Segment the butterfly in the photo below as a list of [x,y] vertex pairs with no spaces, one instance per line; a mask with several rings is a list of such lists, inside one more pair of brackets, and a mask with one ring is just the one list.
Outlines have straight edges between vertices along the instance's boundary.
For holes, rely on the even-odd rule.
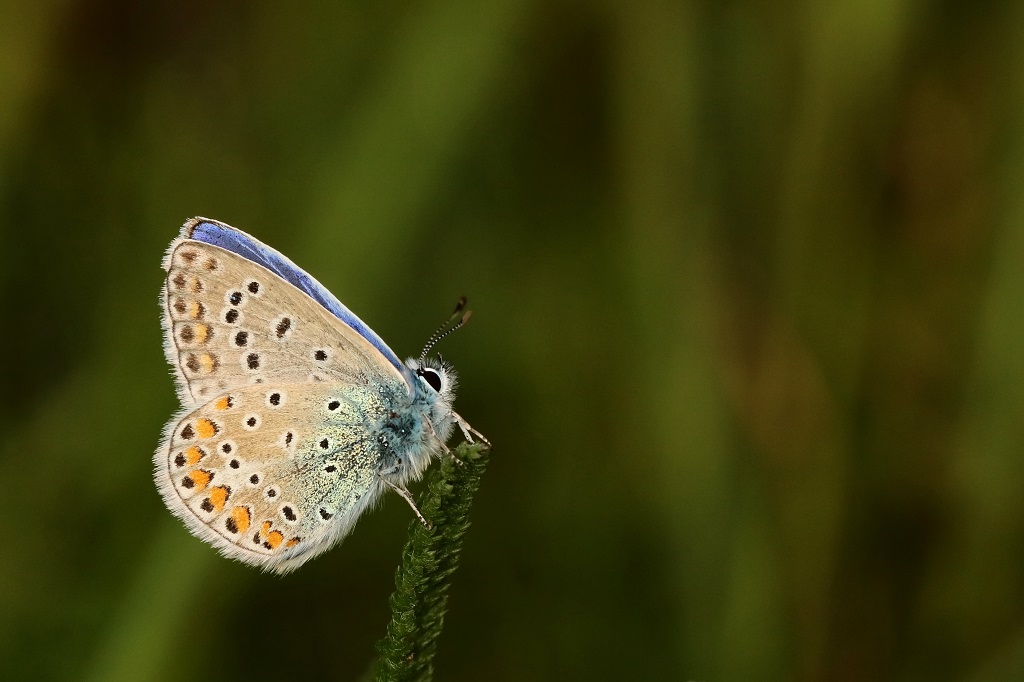
[[280,253],[246,233],[218,221],[198,217],[186,222],[162,261],[167,276],[161,295],[165,355],[174,369],[181,409],[168,423],[154,458],[156,485],[168,509],[195,535],[231,558],[283,574],[331,548],[349,533],[359,516],[389,489],[401,495],[426,525],[406,485],[420,478],[432,457],[450,452],[445,444],[457,424],[468,441],[483,437],[452,410],[457,375],[448,363],[426,355],[436,342],[469,320],[463,297],[450,319],[433,334],[419,357],[401,362],[392,349],[322,285]]

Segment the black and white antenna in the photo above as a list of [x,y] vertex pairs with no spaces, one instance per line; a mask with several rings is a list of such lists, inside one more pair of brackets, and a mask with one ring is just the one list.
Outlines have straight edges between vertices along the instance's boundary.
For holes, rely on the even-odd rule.
[[441,339],[463,326],[470,319],[472,312],[468,310],[464,310],[467,302],[466,296],[461,296],[452,314],[431,336],[424,347],[419,359],[419,364],[423,366],[427,354]]

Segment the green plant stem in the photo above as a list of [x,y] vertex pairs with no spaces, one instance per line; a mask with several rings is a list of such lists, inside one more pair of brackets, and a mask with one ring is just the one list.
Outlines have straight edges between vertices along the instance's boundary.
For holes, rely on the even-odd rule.
[[458,564],[463,537],[469,525],[468,514],[473,498],[489,459],[489,452],[483,446],[462,444],[452,452],[460,462],[455,462],[452,457],[444,456],[440,466],[432,471],[419,503],[420,510],[432,525],[428,529],[417,520],[411,521],[408,541],[403,552],[401,564],[396,573],[396,587],[390,598],[392,617],[385,637],[377,643],[378,658],[375,665],[373,678],[376,682],[421,681],[431,680],[433,673],[433,661],[443,624],[450,578]]

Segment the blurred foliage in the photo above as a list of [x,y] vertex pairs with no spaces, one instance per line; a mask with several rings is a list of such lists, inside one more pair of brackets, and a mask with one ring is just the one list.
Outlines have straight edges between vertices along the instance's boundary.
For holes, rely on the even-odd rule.
[[440,348],[461,374],[458,410],[497,446],[473,512],[437,658],[438,680],[695,679],[707,680],[1024,679],[1024,4],[1008,1],[685,2],[198,3],[50,0],[0,4],[0,295],[5,315],[0,412],[0,509],[9,542],[0,553],[0,655],[5,679],[181,680],[210,671],[238,679],[355,678],[365,671],[389,617],[387,603],[411,511],[395,496],[363,520],[341,547],[282,579],[221,559],[165,512],[151,480],[149,459],[176,399],[161,350],[157,303],[161,255],[184,219],[201,214],[234,224],[283,251],[334,291],[401,355],[414,354],[461,293],[477,314]]

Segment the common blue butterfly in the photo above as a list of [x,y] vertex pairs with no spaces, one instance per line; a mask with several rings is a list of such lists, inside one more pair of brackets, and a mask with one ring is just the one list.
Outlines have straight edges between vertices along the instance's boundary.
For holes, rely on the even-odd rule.
[[389,488],[404,497],[425,524],[405,485],[420,478],[432,456],[447,452],[446,442],[456,424],[471,443],[474,431],[452,408],[457,375],[447,363],[426,356],[434,342],[469,319],[462,300],[448,323],[432,336],[420,357],[401,362],[392,350],[322,285],[280,253],[241,231],[211,219],[193,218],[169,247],[162,266],[168,272],[161,296],[165,356],[174,368],[182,409],[168,423],[154,458],[156,484],[168,508],[195,534],[227,556],[279,573],[287,573],[336,544],[349,532],[360,515]]

